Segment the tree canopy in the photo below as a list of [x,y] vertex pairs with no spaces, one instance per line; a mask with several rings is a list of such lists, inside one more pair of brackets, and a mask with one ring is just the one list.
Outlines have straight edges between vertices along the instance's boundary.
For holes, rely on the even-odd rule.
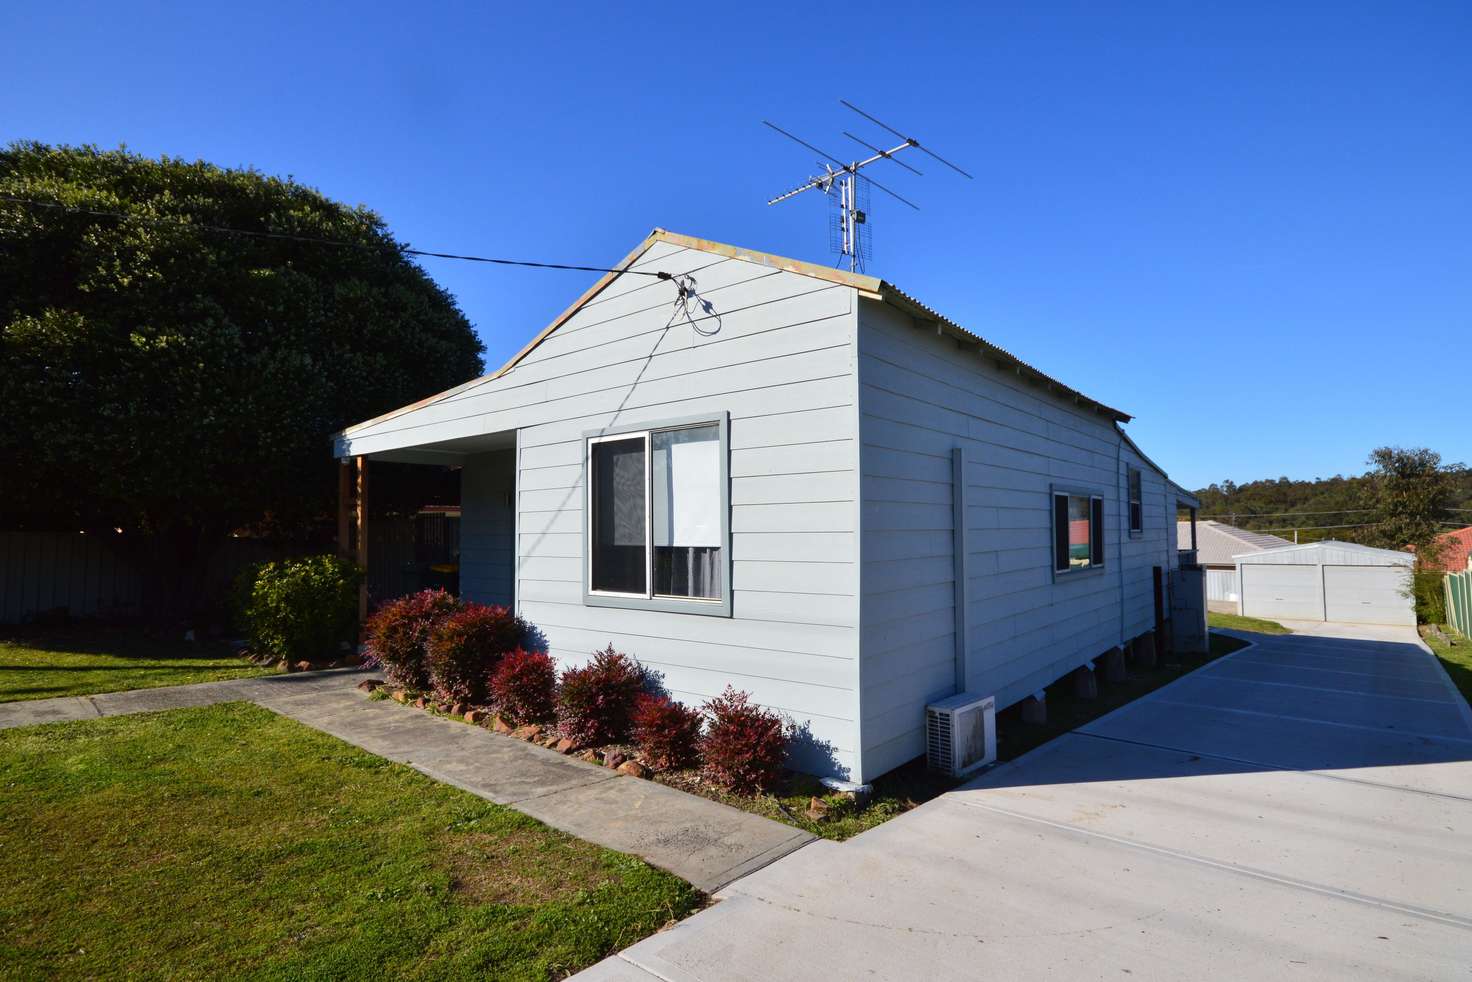
[[1435,562],[1441,550],[1437,537],[1447,529],[1443,522],[1454,506],[1457,479],[1465,476],[1465,469],[1458,465],[1443,465],[1440,454],[1425,448],[1380,447],[1371,452],[1369,463],[1373,465],[1365,501],[1372,509],[1370,516],[1373,520],[1363,541],[1384,548],[1402,549],[1412,545],[1424,562]]
[[1381,447],[1369,454],[1370,473],[1354,476],[1337,476],[1312,480],[1266,479],[1237,484],[1229,479],[1197,491],[1202,516],[1219,519],[1242,528],[1273,531],[1285,536],[1298,529],[1300,542],[1331,538],[1397,549],[1412,545],[1423,551],[1437,532],[1446,532],[1459,525],[1472,524],[1472,473],[1460,464],[1443,464],[1440,455],[1430,450]]
[[34,527],[112,527],[200,541],[249,525],[302,523],[331,514],[335,488],[329,436],[338,429],[470,379],[482,372],[481,344],[453,298],[403,253],[375,212],[338,203],[293,180],[180,159],[150,159],[121,150],[15,143],[0,151],[0,459],[0,524]]

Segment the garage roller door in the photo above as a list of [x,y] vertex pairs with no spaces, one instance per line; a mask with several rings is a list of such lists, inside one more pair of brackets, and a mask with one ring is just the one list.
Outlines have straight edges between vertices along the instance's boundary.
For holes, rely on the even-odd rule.
[[1415,615],[1411,599],[1406,595],[1408,571],[1404,566],[1327,566],[1323,567],[1327,617],[1328,621],[1375,624],[1415,625]]
[[1244,615],[1270,619],[1324,620],[1324,609],[1321,588],[1320,569],[1319,565],[1243,564],[1240,568],[1241,575],[1242,611]]

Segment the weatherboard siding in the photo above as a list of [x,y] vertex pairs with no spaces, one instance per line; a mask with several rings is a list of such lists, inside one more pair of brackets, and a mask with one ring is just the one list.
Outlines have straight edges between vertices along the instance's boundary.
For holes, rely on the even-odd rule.
[[[794,763],[821,773],[856,773],[858,690],[857,450],[853,359],[857,295],[854,288],[748,261],[655,241],[630,268],[694,276],[699,301],[677,308],[673,283],[647,276],[621,275],[569,315],[504,374],[462,386],[445,398],[353,429],[346,444],[352,454],[443,451],[459,455],[476,440],[515,434],[514,587],[517,609],[543,632],[551,652],[563,666],[577,665],[611,643],[661,674],[672,695],[694,705],[733,685],[790,717],[804,731]],[[583,605],[583,440],[588,432],[729,413],[732,615],[727,617]],[[504,527],[491,503],[502,491],[488,453],[463,457],[468,472],[462,504],[468,526],[497,537]],[[462,576],[469,595],[496,595],[484,560],[465,554]]]
[[[694,324],[672,305],[674,289],[667,281],[623,278],[582,308],[496,384],[496,401],[515,390],[536,398],[511,410],[498,408],[481,424],[488,433],[513,416],[519,426],[516,593],[520,612],[543,631],[560,665],[578,665],[609,643],[662,674],[665,686],[680,700],[697,705],[732,685],[791,717],[805,732],[796,763],[821,772],[854,773],[857,738],[857,479],[853,372],[854,290],[795,274],[660,243],[640,260],[639,267],[693,273],[701,299],[713,305],[713,313],[692,309]],[[585,432],[718,413],[730,413],[732,617],[587,606],[582,603],[584,493],[582,459]],[[462,409],[441,412],[453,427]]]
[[515,450],[501,450],[466,456],[462,471],[461,484],[462,511],[461,526],[460,593],[466,599],[489,604],[511,605],[514,601],[513,558],[515,534],[513,497]]
[[[1175,505],[1164,476],[1122,442],[1110,420],[1036,388],[882,303],[864,302],[859,315],[858,374],[862,451],[861,595],[863,772],[869,779],[923,752],[923,705],[955,692],[956,623],[952,449],[966,448],[968,650],[965,656],[969,690],[996,697],[999,709],[1016,702],[1153,624],[1152,565],[1166,565]],[[1052,567],[1051,490],[1055,484],[1088,491],[1105,498],[1105,570],[1055,577]],[[1145,509],[1143,534],[1127,534],[1126,467],[1141,467]]]

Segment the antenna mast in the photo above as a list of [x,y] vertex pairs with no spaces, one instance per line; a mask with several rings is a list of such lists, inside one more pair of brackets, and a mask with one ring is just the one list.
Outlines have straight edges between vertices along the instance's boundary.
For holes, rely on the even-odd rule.
[[826,159],[818,161],[824,173],[809,179],[803,184],[768,201],[768,205],[774,205],[812,189],[819,190],[835,202],[837,211],[835,232],[830,243],[842,262],[846,260],[851,271],[860,270],[871,249],[868,218],[867,189],[870,184],[917,211],[919,206],[859,171],[881,160],[888,160],[919,176],[921,172],[898,158],[897,154],[908,149],[917,149],[971,180],[971,175],[923,146],[915,138],[906,136],[841,98],[839,103],[904,141],[886,151],[844,130],[843,135],[871,151],[872,155],[864,159],[844,162],[768,121],[762,121],[770,128]]

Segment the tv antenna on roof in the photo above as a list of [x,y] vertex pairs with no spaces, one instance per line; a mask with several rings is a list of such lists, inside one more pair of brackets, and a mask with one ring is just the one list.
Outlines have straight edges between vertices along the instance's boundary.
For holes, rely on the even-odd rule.
[[871,244],[868,216],[868,190],[871,185],[916,210],[919,206],[859,171],[881,160],[888,160],[919,176],[921,172],[898,158],[899,152],[914,148],[969,179],[973,176],[922,145],[915,138],[907,136],[845,100],[839,99],[841,104],[903,141],[887,151],[845,130],[842,134],[870,151],[873,155],[861,160],[844,162],[767,120],[763,120],[765,125],[825,159],[817,162],[824,170],[800,186],[768,201],[771,206],[812,189],[820,190],[834,202],[835,212],[830,234],[830,247],[848,263],[850,271],[859,271],[870,256]]

